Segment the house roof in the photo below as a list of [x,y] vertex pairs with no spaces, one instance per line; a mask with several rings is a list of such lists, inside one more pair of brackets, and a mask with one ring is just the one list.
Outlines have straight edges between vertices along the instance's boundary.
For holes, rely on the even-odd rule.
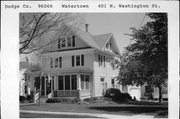
[[101,49],[103,49],[106,44],[112,35],[112,33],[106,33],[108,34],[94,35],[92,37],[93,39],[99,47]]
[[[69,31],[73,33],[79,38],[86,44],[91,47],[99,50],[103,50],[105,46],[112,36],[113,40],[114,38],[112,33],[108,33],[99,35],[93,35],[88,32],[87,32],[76,27],[71,25],[65,24],[63,24],[68,30]],[[120,54],[119,51],[120,50],[116,47],[118,54]],[[57,34],[56,37],[58,36]]]

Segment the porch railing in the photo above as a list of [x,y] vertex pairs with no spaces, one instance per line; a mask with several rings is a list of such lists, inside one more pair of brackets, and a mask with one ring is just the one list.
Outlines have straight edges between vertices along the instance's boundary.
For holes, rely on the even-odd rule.
[[53,91],[53,97],[77,97],[86,96],[90,95],[90,90],[79,90],[81,91],[77,90],[56,90],[58,91]]

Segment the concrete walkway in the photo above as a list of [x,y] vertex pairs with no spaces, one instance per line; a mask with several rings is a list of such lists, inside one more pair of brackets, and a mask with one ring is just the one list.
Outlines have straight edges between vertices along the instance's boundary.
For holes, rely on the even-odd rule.
[[125,119],[123,118],[130,119],[152,119],[153,117],[154,116],[140,114],[131,116],[120,115],[106,114],[100,114],[86,113],[82,113],[68,112],[55,112],[43,111],[39,111],[25,110],[20,110],[20,113],[26,113],[41,114],[47,114],[62,115],[73,115],[71,116],[75,115],[79,115],[81,116],[86,115],[95,117],[100,118],[110,118]]

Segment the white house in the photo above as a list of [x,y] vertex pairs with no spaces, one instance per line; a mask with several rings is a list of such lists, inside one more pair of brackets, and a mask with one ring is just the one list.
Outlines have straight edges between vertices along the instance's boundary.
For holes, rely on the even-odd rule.
[[120,52],[117,45],[112,33],[103,34],[97,35],[93,35],[88,32],[88,24],[85,25],[85,30],[81,30],[76,28],[69,25],[64,25],[64,30],[69,32],[63,33],[63,34],[57,31],[53,36],[47,36],[52,38],[55,42],[51,44],[46,48],[42,54],[42,64],[43,70],[35,75],[34,80],[31,81],[31,91],[41,89],[41,95],[46,95],[44,96],[50,95],[53,97],[80,97],[80,98],[101,96],[104,94],[106,89],[109,88],[114,87],[119,89],[123,92],[128,92],[131,96],[136,97],[136,99],[140,100],[141,94],[141,87],[131,86],[122,86],[117,84],[115,78],[118,74],[118,69],[113,69],[111,66],[111,62],[120,55]]

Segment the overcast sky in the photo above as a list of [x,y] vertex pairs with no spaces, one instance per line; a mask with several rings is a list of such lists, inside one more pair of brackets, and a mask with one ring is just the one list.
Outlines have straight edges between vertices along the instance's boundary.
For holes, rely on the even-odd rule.
[[141,26],[146,23],[148,18],[146,16],[144,20],[143,19],[145,13],[88,13],[90,14],[85,14],[86,16],[86,23],[90,24],[89,25],[89,32],[94,35],[102,34],[107,33],[113,33],[114,36],[118,46],[121,53],[123,52],[123,47],[124,47],[130,44],[130,37],[126,35],[123,34],[126,33],[131,33],[130,27],[134,27],[138,28],[143,20],[143,22]]

